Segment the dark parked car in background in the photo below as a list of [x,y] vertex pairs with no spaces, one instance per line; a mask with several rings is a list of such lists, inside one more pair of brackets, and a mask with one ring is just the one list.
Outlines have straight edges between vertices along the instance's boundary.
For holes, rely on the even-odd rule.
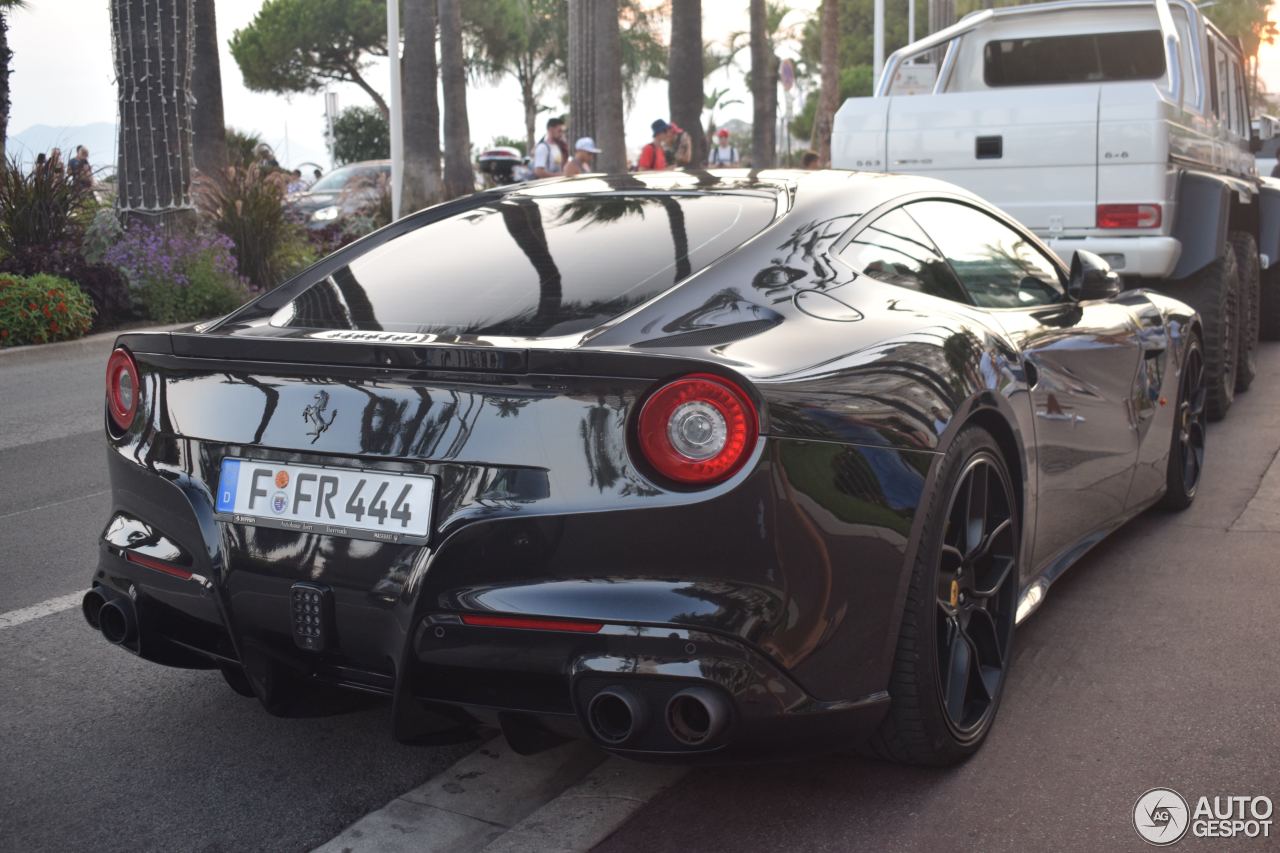
[[304,192],[291,195],[286,200],[286,207],[310,228],[323,229],[357,215],[366,215],[377,206],[392,173],[389,159],[354,163],[337,168],[320,178]]
[[282,714],[320,684],[392,696],[396,734],[409,739],[436,715],[498,724],[518,749],[550,733],[584,736],[621,755],[695,760],[857,746],[899,761],[948,765],[973,753],[991,728],[1009,667],[1015,624],[1037,607],[1061,572],[1118,525],[1156,503],[1182,509],[1194,498],[1203,460],[1206,406],[1199,318],[1184,304],[1148,291],[1120,292],[1117,275],[1083,252],[1068,269],[1030,233],[972,195],[936,180],[843,172],[729,171],[586,177],[489,190],[411,215],[342,250],[219,321],[176,332],[122,334],[107,370],[106,427],[113,505],[83,612],[106,639],[157,663],[219,670],[232,687]]

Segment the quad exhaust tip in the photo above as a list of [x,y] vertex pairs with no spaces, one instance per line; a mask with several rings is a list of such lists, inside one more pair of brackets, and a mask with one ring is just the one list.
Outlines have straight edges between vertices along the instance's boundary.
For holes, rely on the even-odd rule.
[[87,592],[82,599],[82,612],[89,626],[96,630],[100,630],[100,612],[106,601],[105,597],[95,588]]
[[597,739],[611,746],[621,746],[630,742],[648,725],[648,707],[630,690],[624,687],[608,687],[595,694],[590,700],[587,710],[588,723],[592,733]]
[[714,690],[704,687],[691,687],[682,690],[671,697],[666,706],[666,724],[672,736],[682,744],[692,747],[704,745],[716,739],[728,725],[729,709],[723,697]]
[[133,639],[136,634],[136,620],[134,615],[132,603],[125,599],[113,599],[102,604],[97,615],[99,629],[105,639],[114,644],[121,645],[126,643]]

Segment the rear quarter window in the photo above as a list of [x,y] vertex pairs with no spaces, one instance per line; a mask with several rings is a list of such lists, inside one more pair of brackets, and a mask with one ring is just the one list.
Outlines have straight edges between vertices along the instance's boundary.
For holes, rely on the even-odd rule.
[[984,48],[984,82],[991,87],[1002,87],[1161,79],[1166,71],[1164,48],[1159,31],[1139,31],[1002,39],[987,42]]
[[404,234],[372,249],[304,291],[274,317],[273,324],[303,328],[512,337],[552,337],[592,329],[650,299],[702,269],[764,229],[777,214],[776,198],[768,194],[598,194],[569,197],[509,196]]

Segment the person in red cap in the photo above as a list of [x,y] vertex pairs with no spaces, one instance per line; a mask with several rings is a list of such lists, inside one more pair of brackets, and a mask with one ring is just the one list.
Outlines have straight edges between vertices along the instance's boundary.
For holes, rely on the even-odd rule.
[[736,147],[731,144],[729,130],[722,128],[716,132],[716,144],[709,153],[708,167],[737,167],[740,159]]
[[651,142],[646,144],[642,149],[637,164],[637,168],[642,171],[655,170],[663,170],[667,168],[667,159],[663,148],[671,136],[671,127],[664,119],[657,119],[652,124],[653,137]]

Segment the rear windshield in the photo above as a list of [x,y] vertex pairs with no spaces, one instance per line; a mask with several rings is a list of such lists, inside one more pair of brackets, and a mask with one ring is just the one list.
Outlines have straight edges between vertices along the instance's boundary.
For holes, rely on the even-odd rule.
[[550,337],[591,329],[644,302],[701,269],[764,229],[776,214],[776,199],[763,194],[647,195],[598,194],[573,197],[508,197],[413,231],[377,246],[303,292],[273,319],[274,324],[306,328],[511,337]]
[[984,80],[988,86],[997,87],[1158,79],[1163,77],[1166,69],[1163,44],[1158,30],[995,40],[984,45]]

